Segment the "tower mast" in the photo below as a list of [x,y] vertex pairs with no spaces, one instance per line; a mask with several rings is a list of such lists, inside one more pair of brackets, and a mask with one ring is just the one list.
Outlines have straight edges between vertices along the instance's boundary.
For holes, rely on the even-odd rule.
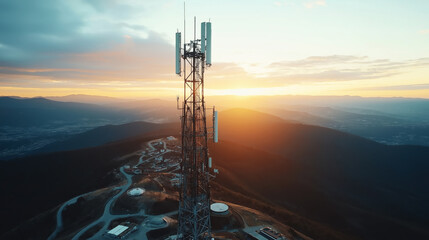
[[[210,179],[208,149],[209,132],[207,127],[206,114],[206,108],[204,96],[204,75],[205,67],[211,65],[211,22],[205,22],[201,23],[201,39],[196,39],[196,20],[194,17],[194,39],[184,44],[181,50],[181,32],[176,32],[176,74],[181,75],[182,73],[181,61],[183,58],[184,99],[181,109],[182,148],[180,194],[179,213],[178,239],[194,240],[205,239],[211,239],[210,204],[210,188],[209,181]],[[217,132],[213,131],[213,139],[217,139]]]

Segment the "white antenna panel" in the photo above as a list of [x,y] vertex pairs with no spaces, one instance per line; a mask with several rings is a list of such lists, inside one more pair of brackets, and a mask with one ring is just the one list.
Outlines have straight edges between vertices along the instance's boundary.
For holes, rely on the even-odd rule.
[[218,111],[214,111],[214,117],[213,115],[214,120],[214,124],[213,128],[215,129],[213,129],[214,133],[214,137],[213,139],[215,143],[218,143]]
[[201,24],[201,52],[203,53],[207,52],[205,51],[206,49],[206,24],[207,23],[203,22]]
[[176,34],[176,52],[176,74],[180,75],[181,73],[181,34],[182,33],[178,32]]
[[206,51],[206,61],[207,65],[211,65],[212,63],[211,57],[212,41],[212,33],[211,22],[207,22],[206,25],[207,42]]

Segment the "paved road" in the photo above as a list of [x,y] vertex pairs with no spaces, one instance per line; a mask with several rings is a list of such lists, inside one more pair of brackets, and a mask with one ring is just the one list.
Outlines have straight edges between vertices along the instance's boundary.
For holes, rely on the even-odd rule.
[[[161,141],[163,142],[163,149],[166,151],[163,153],[161,153],[157,155],[155,155],[149,158],[144,161],[143,160],[144,155],[142,154],[139,159],[139,162],[135,165],[133,166],[134,168],[137,167],[145,162],[146,162],[154,158],[165,154],[169,152],[171,152],[172,151],[168,149],[167,150],[165,141]],[[158,138],[157,140],[153,140],[148,142],[148,146],[153,150],[151,151],[156,151],[156,149],[157,148],[153,147],[152,143],[157,142],[157,144],[160,140]]]
[[[57,212],[56,219],[57,222],[55,231],[48,237],[48,240],[52,240],[56,238],[57,235],[63,228],[62,213],[66,206],[76,203],[76,202],[78,198],[86,195],[90,193],[85,193],[84,194],[77,196],[69,200],[62,205]],[[93,192],[89,192],[91,193]]]
[[[102,223],[103,227],[89,239],[101,239],[104,233],[106,232],[111,221],[121,218],[139,216],[151,216],[146,214],[143,210],[137,213],[131,214],[112,215],[111,212],[112,205],[114,204],[118,197],[125,193],[132,184],[132,175],[128,174],[124,171],[124,167],[121,167],[120,170],[121,174],[126,178],[126,182],[124,185],[114,188],[121,191],[114,196],[106,203],[103,214],[101,217],[96,220],[79,231],[72,239],[77,240],[88,230],[98,224]],[[90,193],[86,193],[71,199],[63,204],[60,208],[57,213],[57,225],[55,231],[49,236],[48,240],[53,240],[62,229],[63,227],[62,217],[62,213],[65,207],[76,202],[79,197],[89,194]],[[159,154],[151,157],[143,161],[143,155],[139,158],[139,162],[134,167],[140,166],[143,162],[149,161],[154,158],[165,154],[172,151],[168,149],[167,150],[165,141],[162,141],[165,152]],[[146,234],[149,229],[139,229],[142,230],[135,233],[135,237],[143,240],[147,239]],[[156,151],[156,148],[152,144],[152,143],[161,141],[159,139],[148,142],[148,146],[154,151]],[[164,214],[167,216],[175,214],[175,212]]]
[[[116,219],[127,217],[142,216],[148,216],[143,210],[140,212],[132,214],[112,215],[110,211],[112,206],[118,197],[122,195],[132,184],[132,175],[130,175],[125,172],[123,167],[121,166],[120,171],[125,177],[128,182],[120,187],[121,191],[109,200],[105,207],[103,215],[98,219],[84,228],[79,231],[71,240],[77,240],[88,230],[92,227],[100,223],[104,224],[103,228],[99,230],[96,234],[89,239],[100,239],[107,230],[110,222]],[[166,151],[163,153],[154,156],[146,160],[147,161],[171,151],[171,150],[166,149],[166,145],[163,140],[163,147]],[[157,150],[152,146],[152,142],[158,142],[161,140],[153,140],[148,143],[149,147],[155,151]],[[145,234],[138,234],[140,238],[146,239],[146,231],[141,231]],[[138,163],[135,167],[143,163],[142,156],[141,156]]]
[[123,215],[111,215],[110,211],[111,209],[112,204],[116,201],[116,199],[120,196],[131,186],[132,182],[132,175],[125,173],[123,166],[122,168],[121,166],[120,171],[125,177],[127,182],[119,188],[122,190],[117,194],[111,198],[105,206],[103,214],[100,218],[88,225],[76,234],[72,239],[75,240],[79,239],[81,235],[85,233],[87,230],[96,225],[100,223],[104,224],[103,228],[96,234],[91,238],[96,238],[107,230],[109,222],[116,218],[127,216],[129,216],[127,214]]

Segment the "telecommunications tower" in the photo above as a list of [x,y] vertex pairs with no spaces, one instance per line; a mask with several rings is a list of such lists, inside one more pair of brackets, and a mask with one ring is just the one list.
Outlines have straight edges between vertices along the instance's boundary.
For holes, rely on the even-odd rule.
[[[213,110],[213,127],[208,128],[206,118],[206,107],[204,97],[204,74],[205,68],[211,66],[211,47],[212,43],[211,22],[201,22],[201,39],[196,39],[196,21],[194,17],[194,39],[187,43],[185,41],[185,36],[183,36],[185,44],[181,45],[182,36],[180,32],[176,32],[176,74],[184,77],[184,100],[179,108],[179,96],[178,98],[178,107],[182,112],[181,120],[182,140],[182,151],[179,214],[179,222],[177,238],[185,240],[211,239],[210,204],[210,188],[209,181],[211,177],[210,172],[212,165],[211,159],[208,155],[208,140],[212,138],[214,142],[218,142],[217,125],[217,111]],[[183,67],[180,61],[183,59]]]

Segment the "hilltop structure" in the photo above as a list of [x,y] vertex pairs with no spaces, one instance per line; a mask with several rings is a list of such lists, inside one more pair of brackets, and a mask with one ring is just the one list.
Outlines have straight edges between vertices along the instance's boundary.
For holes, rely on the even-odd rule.
[[[207,127],[206,108],[204,97],[204,74],[205,68],[211,65],[211,22],[205,22],[201,23],[201,39],[196,39],[196,21],[194,17],[194,39],[187,43],[184,35],[184,44],[182,49],[181,42],[182,37],[180,32],[176,32],[176,74],[183,75],[184,81],[184,100],[179,108],[179,97],[178,100],[178,107],[182,112],[181,120],[182,134],[182,154],[181,169],[179,214],[178,239],[194,240],[201,239],[211,239],[210,206],[210,187],[209,187],[211,160],[208,156],[208,146],[209,132]],[[213,109],[214,122],[213,127],[213,139],[217,143],[217,112]],[[183,70],[181,64],[183,58]]]

